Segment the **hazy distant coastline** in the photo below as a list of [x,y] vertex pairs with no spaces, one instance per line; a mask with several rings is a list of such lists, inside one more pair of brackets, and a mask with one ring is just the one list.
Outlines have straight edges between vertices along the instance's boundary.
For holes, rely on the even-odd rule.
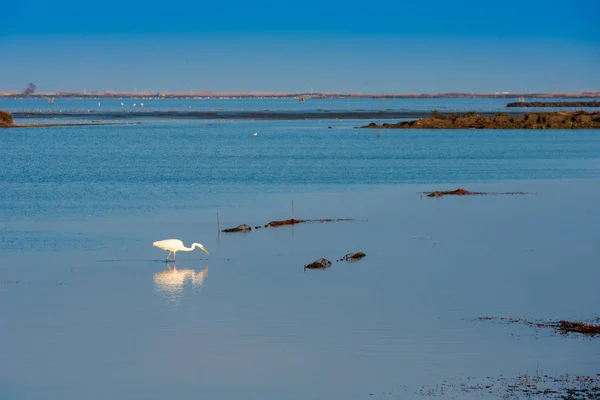
[[543,92],[530,93],[516,92],[471,93],[467,92],[429,93],[414,93],[384,94],[355,92],[351,93],[325,92],[308,93],[282,92],[214,92],[210,91],[188,92],[131,92],[125,91],[119,92],[115,91],[93,92],[69,92],[65,91],[49,92],[26,93],[13,91],[0,92],[0,98],[86,98],[90,99],[103,98],[225,98],[279,98],[283,99],[296,98],[312,99],[351,98],[409,99],[446,98],[513,98],[517,97],[534,98],[572,98],[576,99],[583,98],[600,98],[600,91],[589,91],[576,93],[558,92],[547,93]]

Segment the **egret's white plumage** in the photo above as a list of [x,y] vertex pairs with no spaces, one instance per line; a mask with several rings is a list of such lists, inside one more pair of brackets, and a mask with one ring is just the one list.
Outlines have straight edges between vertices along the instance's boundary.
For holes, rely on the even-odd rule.
[[155,241],[153,244],[153,246],[169,252],[166,259],[167,262],[169,257],[172,253],[174,256],[174,261],[176,261],[176,255],[177,251],[193,251],[197,247],[199,248],[207,254],[209,254],[202,244],[197,243],[193,243],[189,248],[185,247],[182,241],[178,239],[165,239],[167,240]]

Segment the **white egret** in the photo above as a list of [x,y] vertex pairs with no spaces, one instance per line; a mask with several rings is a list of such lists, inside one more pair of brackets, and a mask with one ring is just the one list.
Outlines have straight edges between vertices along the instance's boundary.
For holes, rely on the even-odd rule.
[[172,253],[174,256],[174,262],[176,262],[176,251],[193,251],[197,247],[199,248],[207,254],[209,254],[202,244],[197,243],[193,243],[189,248],[185,247],[182,241],[178,239],[165,239],[167,240],[155,241],[153,244],[153,246],[169,252],[167,256],[166,262]]

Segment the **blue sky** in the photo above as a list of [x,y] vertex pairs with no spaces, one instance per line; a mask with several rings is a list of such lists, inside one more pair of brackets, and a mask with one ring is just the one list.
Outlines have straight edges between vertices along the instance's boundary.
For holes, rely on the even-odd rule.
[[508,1],[492,3],[488,1],[361,1],[331,2],[307,0],[291,2],[259,1],[184,2],[107,0],[98,2],[30,0],[19,0],[3,4],[3,19],[0,25],[0,89],[21,89],[32,80],[40,91],[65,90],[137,90],[292,91],[327,91],[372,93],[469,91],[567,91],[600,90],[600,2],[595,0],[565,1]]

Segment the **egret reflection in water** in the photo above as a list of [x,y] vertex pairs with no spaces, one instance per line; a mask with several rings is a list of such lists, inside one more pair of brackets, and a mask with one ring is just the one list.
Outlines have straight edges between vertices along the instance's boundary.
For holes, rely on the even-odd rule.
[[181,298],[184,287],[186,284],[191,284],[192,288],[203,287],[208,271],[208,267],[197,273],[194,269],[177,269],[176,265],[170,266],[167,265],[167,270],[155,273],[153,277],[155,288],[158,292],[173,301],[177,301]]

